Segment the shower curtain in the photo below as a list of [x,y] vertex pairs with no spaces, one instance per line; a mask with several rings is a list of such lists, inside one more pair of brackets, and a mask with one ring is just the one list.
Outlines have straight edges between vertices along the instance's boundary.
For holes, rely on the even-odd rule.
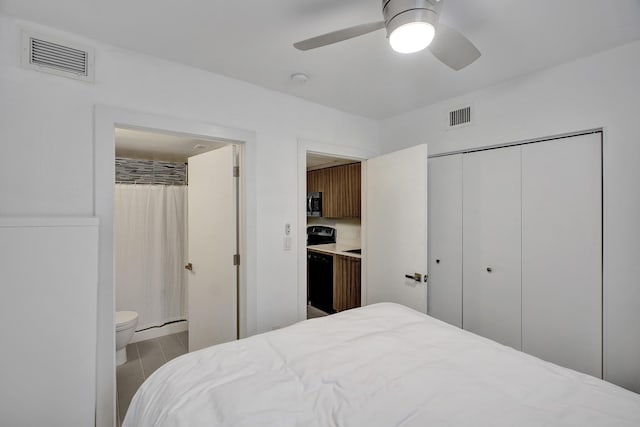
[[138,330],[159,326],[173,321],[187,319],[186,297],[186,271],[184,267],[187,261],[187,186],[161,185],[116,184],[115,193],[115,268],[116,290],[116,310],[134,310],[139,314]]

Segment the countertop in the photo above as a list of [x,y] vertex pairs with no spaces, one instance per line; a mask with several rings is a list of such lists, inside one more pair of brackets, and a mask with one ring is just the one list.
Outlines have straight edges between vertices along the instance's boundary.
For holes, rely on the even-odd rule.
[[327,244],[313,245],[307,246],[307,249],[310,250],[323,253],[334,254],[353,257],[360,259],[362,258],[361,254],[350,253],[344,251],[354,249],[358,249],[358,247],[344,245],[332,243],[331,244]]

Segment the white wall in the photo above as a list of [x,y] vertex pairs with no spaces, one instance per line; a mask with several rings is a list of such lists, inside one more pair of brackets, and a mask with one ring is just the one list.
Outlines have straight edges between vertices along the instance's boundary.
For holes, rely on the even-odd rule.
[[[379,126],[375,121],[354,116],[242,82],[181,65],[111,47],[77,37],[73,39],[96,47],[96,83],[89,84],[23,69],[19,66],[20,52],[20,21],[0,14],[0,137],[3,153],[0,157],[0,215],[91,215],[93,211],[93,105],[101,104],[213,123],[230,127],[255,131],[257,150],[257,237],[258,314],[254,332],[266,331],[275,325],[284,325],[297,320],[296,301],[296,251],[283,252],[281,235],[285,221],[294,223],[297,197],[297,139],[306,138],[378,150]],[[71,37],[27,22],[27,27]]]
[[[379,123],[211,73],[102,44],[0,14],[0,140],[2,144],[0,159],[0,216],[91,216],[94,212],[94,105],[101,105],[241,129],[255,134],[254,164],[255,188],[247,197],[254,201],[256,222],[256,241],[248,242],[256,260],[255,283],[247,283],[255,292],[254,313],[247,313],[249,334],[269,330],[298,321],[297,248],[285,253],[282,246],[284,223],[296,224],[297,198],[298,139],[303,138],[371,151],[379,151]],[[20,26],[94,46],[96,50],[96,82],[91,84],[20,68]]]
[[[285,222],[295,223],[297,196],[297,142],[299,138],[350,146],[376,152],[385,140],[384,152],[424,142],[430,143],[431,153],[539,137],[603,126],[605,130],[605,247],[607,379],[640,390],[640,334],[635,330],[640,323],[640,190],[640,138],[637,126],[640,62],[640,42],[502,84],[379,123],[200,70],[73,37],[97,48],[95,85],[21,69],[19,65],[20,49],[19,21],[0,14],[0,140],[3,148],[0,158],[0,216],[89,216],[93,214],[93,105],[100,104],[212,123],[256,132],[256,194],[251,194],[257,206],[256,323],[248,326],[251,333],[265,331],[297,320],[296,248],[289,253],[282,250],[282,232]],[[450,104],[456,105],[472,100],[478,112],[476,125],[455,131],[444,132],[442,115]],[[30,23],[30,28],[54,32]]]
[[[605,377],[613,382],[640,391],[640,335],[637,330],[640,320],[640,133],[638,116],[640,112],[640,41],[602,53],[539,72],[457,98],[404,114],[382,122],[384,150],[389,151],[424,142],[428,143],[430,154],[525,140],[600,127],[604,128],[604,181],[605,333]],[[460,106],[472,101],[477,114],[475,125],[451,131],[445,131],[446,114],[450,106]]]

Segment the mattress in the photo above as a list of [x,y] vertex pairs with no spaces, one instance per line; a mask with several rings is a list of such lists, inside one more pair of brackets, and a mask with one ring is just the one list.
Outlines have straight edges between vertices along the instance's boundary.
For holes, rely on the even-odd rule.
[[197,351],[172,360],[147,379],[132,399],[123,427],[166,426],[323,426],[409,427],[414,426],[520,426],[640,426],[640,395],[587,375],[563,368],[462,330],[400,305],[382,303],[302,322],[286,328]]

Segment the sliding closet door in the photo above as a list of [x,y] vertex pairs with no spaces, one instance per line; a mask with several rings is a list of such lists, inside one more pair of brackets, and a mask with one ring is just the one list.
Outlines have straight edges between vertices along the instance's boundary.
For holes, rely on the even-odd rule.
[[523,350],[541,358],[598,377],[602,376],[602,267],[601,133],[525,145],[522,149],[522,293]]
[[463,255],[464,259],[463,274],[463,328],[517,349],[521,349],[521,181],[520,146],[464,154],[463,159]]
[[462,154],[428,159],[428,228],[429,232],[428,247],[428,269],[429,275],[428,288],[428,314],[434,317],[456,326],[462,327]]

